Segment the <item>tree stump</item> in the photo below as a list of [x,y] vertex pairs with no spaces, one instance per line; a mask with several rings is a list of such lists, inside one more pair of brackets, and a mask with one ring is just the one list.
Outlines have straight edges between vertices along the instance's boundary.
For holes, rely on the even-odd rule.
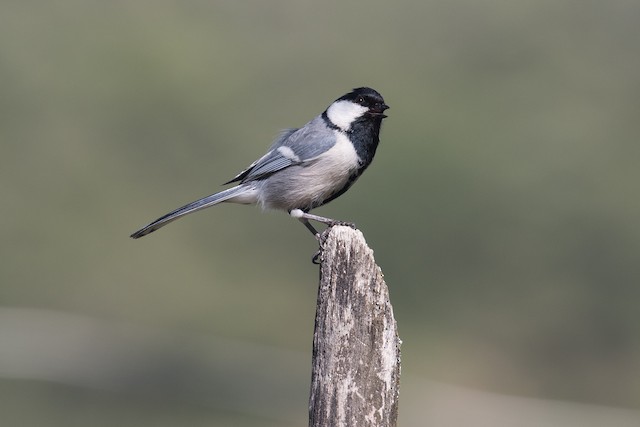
[[329,230],[322,248],[319,287],[313,345],[312,376],[309,415],[311,427],[373,426],[378,427],[397,426],[400,367],[400,342],[387,288],[381,270],[375,263],[373,252],[367,245],[361,232],[345,226],[334,226]]

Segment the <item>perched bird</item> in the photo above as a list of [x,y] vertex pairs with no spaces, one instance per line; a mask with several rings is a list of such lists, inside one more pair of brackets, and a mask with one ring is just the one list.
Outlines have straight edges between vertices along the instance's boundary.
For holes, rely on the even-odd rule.
[[161,217],[133,233],[131,237],[135,239],[142,237],[187,214],[224,202],[247,204],[257,204],[264,208],[284,210],[299,220],[319,239],[319,234],[308,220],[313,220],[329,225],[335,225],[343,222],[310,214],[310,210],[325,204],[341,195],[351,187],[373,160],[379,141],[379,133],[385,110],[389,108],[380,94],[370,87],[357,88],[334,101],[324,112],[299,129],[289,129],[282,132],[269,149],[267,153],[225,184],[240,182],[236,186],[192,202]]

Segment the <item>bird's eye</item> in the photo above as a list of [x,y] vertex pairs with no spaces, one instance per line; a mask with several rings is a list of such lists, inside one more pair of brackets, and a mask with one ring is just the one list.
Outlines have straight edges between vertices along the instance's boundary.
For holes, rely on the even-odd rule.
[[361,96],[359,96],[356,101],[356,102],[360,104],[364,104],[365,101],[363,97]]

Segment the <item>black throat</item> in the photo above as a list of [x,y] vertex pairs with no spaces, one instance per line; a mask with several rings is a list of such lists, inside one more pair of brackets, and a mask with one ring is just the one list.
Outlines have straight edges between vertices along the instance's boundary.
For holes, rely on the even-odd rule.
[[379,143],[379,135],[382,121],[382,117],[365,115],[364,117],[356,121],[351,125],[349,137],[354,146],[356,151],[362,162],[361,168],[361,173],[372,161]]
[[348,130],[344,130],[332,122],[329,118],[326,112],[323,112],[322,117],[327,127],[345,134],[352,143],[360,160],[360,168],[358,175],[362,173],[369,165],[373,160],[379,141],[379,136],[382,120],[382,116],[373,116],[366,114],[352,123]]

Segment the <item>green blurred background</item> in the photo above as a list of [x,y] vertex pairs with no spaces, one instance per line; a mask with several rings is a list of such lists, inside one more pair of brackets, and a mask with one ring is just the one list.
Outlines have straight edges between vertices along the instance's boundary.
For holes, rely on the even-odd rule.
[[322,1],[23,1],[5,0],[0,7],[0,241],[0,412],[3,426],[298,426],[306,424],[312,336],[318,272],[309,261],[317,246],[304,227],[283,214],[230,204],[196,214],[136,242],[128,234],[167,211],[214,191],[263,152],[280,129],[302,125],[350,88],[369,84],[381,92],[391,107],[374,164],[346,196],[315,212],[358,223],[388,281],[403,344],[400,426],[553,426],[640,425],[640,5],[635,1]]

